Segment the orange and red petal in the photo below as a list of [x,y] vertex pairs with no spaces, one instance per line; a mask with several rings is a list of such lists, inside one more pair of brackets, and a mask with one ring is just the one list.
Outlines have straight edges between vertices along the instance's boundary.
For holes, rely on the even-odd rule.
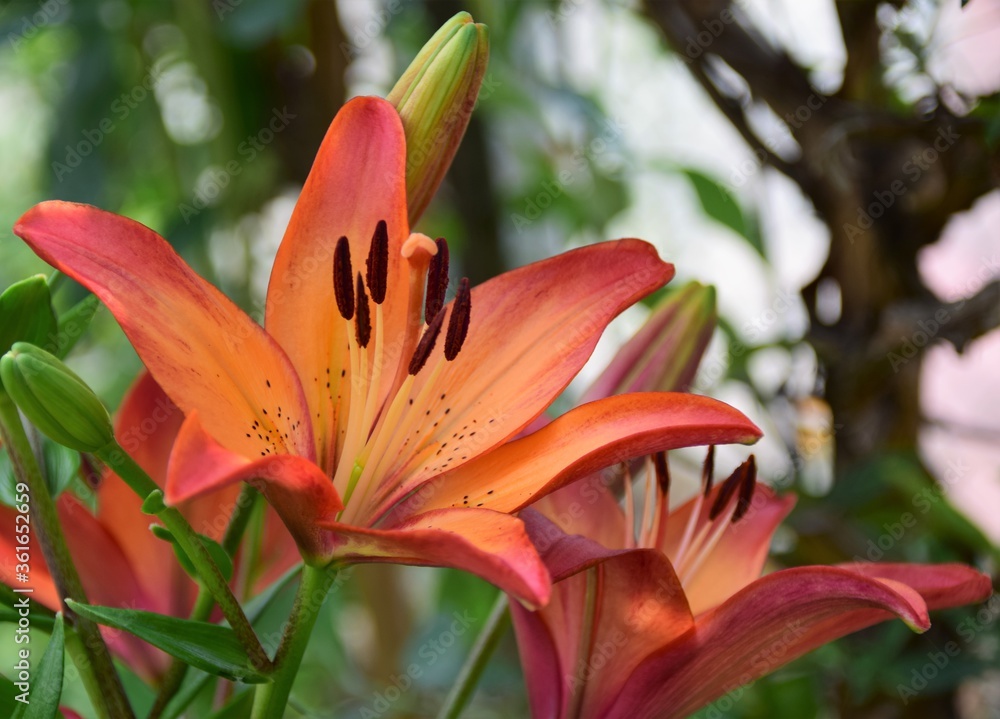
[[386,221],[389,241],[388,290],[382,307],[386,350],[382,361],[387,381],[392,379],[401,346],[394,342],[404,331],[408,298],[407,269],[399,250],[409,234],[405,188],[406,152],[404,131],[396,110],[381,98],[361,97],[348,102],[335,117],[321,145],[277,253],[268,289],[265,325],[289,355],[299,373],[310,404],[311,416],[319,425],[316,438],[319,443],[333,435],[333,417],[337,394],[326,391],[327,382],[339,383],[341,370],[346,369],[347,325],[338,310],[332,278],[334,248],[342,235],[349,239],[352,270],[364,274],[372,237],[379,221]]
[[[405,475],[408,487],[480,455],[515,435],[553,402],[587,361],[606,325],[624,309],[670,280],[675,269],[660,259],[652,245],[638,240],[622,240],[588,246],[502,274],[472,290],[469,331],[455,360],[447,362],[444,355],[445,342],[440,341],[414,382],[415,397],[429,381],[434,383],[425,410],[427,430],[414,438],[420,442],[385,475],[390,483]],[[454,309],[454,302],[449,305],[449,319]]]
[[407,521],[385,529],[366,528],[334,522],[323,523],[331,538],[335,560],[360,563],[383,562],[412,565],[448,567],[470,572],[485,579],[529,605],[540,606],[548,601],[551,589],[550,577],[527,534],[522,521],[512,516],[484,509],[460,510],[445,509],[418,514]]
[[253,460],[223,448],[202,427],[197,411],[187,417],[179,433],[169,462],[165,498],[168,504],[177,505],[242,481],[257,487],[279,515],[308,561],[328,556],[324,533],[318,523],[333,518],[344,506],[330,479],[310,459],[288,454],[269,455]]
[[[605,716],[616,718],[685,717],[726,693],[769,673],[825,643],[896,616],[920,631],[930,626],[925,600],[916,589],[894,579],[881,579],[845,568],[816,566],[783,570],[763,577],[737,593],[722,605],[698,617],[695,630],[650,656],[624,684],[616,702]],[[942,572],[935,568],[916,565],[905,573],[913,579],[926,569],[925,583],[932,596],[954,589],[960,592],[983,587],[981,575],[970,568]],[[982,591],[962,596],[982,596]]]
[[642,393],[612,397],[592,402],[572,410],[533,434],[508,443],[433,480],[434,492],[429,492],[425,509],[481,505],[502,512],[516,511],[569,482],[631,458],[687,446],[755,442],[760,436],[760,430],[736,409],[714,399],[684,393]]
[[227,448],[253,456],[273,443],[289,446],[300,455],[313,456],[310,418],[295,371],[280,347],[249,317],[219,291],[194,272],[158,234],[134,221],[85,205],[53,201],[37,205],[22,216],[13,230],[43,259],[92,290],[113,313],[143,361],[167,394],[184,412],[200,411],[205,428]]

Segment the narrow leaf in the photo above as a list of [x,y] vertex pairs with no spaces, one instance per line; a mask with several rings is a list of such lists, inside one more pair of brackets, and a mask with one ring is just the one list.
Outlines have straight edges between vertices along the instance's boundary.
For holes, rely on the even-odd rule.
[[19,703],[12,719],[53,719],[58,716],[60,699],[62,692],[64,665],[64,637],[63,616],[58,614],[49,643],[36,671],[32,676],[30,696],[27,703]]
[[761,256],[765,256],[763,244],[758,229],[754,223],[748,220],[738,202],[731,192],[720,183],[698,170],[687,168],[681,170],[693,186],[705,213],[711,218],[728,227],[744,238]]
[[86,297],[64,313],[59,316],[55,346],[51,352],[61,359],[65,358],[85,332],[101,303],[96,296],[91,294]]
[[250,683],[262,683],[268,681],[268,677],[253,667],[234,632],[230,628],[208,623],[177,618],[143,611],[86,605],[67,599],[67,604],[77,613],[100,624],[128,631],[141,639],[192,666],[225,678]]
[[24,341],[44,347],[53,340],[56,334],[56,321],[51,305],[49,289],[44,276],[37,275],[13,284],[0,294],[0,354],[8,351],[15,342]]

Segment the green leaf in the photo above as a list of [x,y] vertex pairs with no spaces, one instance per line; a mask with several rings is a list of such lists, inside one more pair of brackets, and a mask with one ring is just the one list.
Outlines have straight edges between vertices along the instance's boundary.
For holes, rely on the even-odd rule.
[[151,515],[157,515],[166,510],[166,506],[163,499],[164,496],[162,490],[155,490],[146,497],[141,506],[141,511],[146,514]]
[[253,704],[254,696],[254,692],[250,691],[244,691],[236,695],[227,705],[211,715],[209,719],[242,719],[250,715]]
[[19,705],[11,719],[53,719],[58,716],[63,681],[64,665],[64,637],[63,618],[60,613],[56,619],[55,625],[48,645],[36,670],[31,677],[31,690],[28,703]]
[[[20,621],[21,617],[14,604],[26,595],[14,591],[5,585],[0,585],[0,622],[7,622],[15,624]],[[55,626],[56,616],[52,611],[35,601],[31,601],[29,605],[29,613],[27,618],[30,622],[31,628],[51,633]],[[0,716],[5,715],[1,711]]]
[[[234,569],[232,559],[220,544],[206,535],[199,534],[197,535],[227,582],[231,579]],[[156,538],[172,543],[176,554],[181,565],[190,576],[197,581],[199,577],[197,570],[190,558],[177,541],[173,534],[167,527],[154,523],[150,528]]]
[[192,666],[231,680],[249,683],[261,683],[269,681],[268,677],[250,665],[250,661],[232,629],[214,624],[177,618],[143,611],[88,605],[66,600],[73,611],[100,624],[124,630]]
[[0,673],[0,715],[5,716],[12,716],[19,705],[15,698],[18,693],[18,689],[14,685],[12,681],[4,675]]
[[734,196],[726,187],[702,172],[689,168],[682,168],[681,171],[693,185],[703,209],[709,217],[728,227],[740,235],[764,258],[765,253],[761,237],[755,224],[748,220]]
[[51,352],[62,360],[67,355],[83,335],[100,305],[99,299],[94,295],[89,295],[58,317],[58,323],[55,346]]
[[54,442],[50,441],[46,438],[42,443],[45,470],[45,474],[53,499],[57,498],[60,494],[70,486],[76,478],[80,469],[80,454],[76,451]]
[[57,325],[51,304],[51,299],[48,285],[43,275],[37,275],[10,285],[0,296],[0,354],[7,352],[15,342],[24,341],[43,347],[53,342],[56,335]]

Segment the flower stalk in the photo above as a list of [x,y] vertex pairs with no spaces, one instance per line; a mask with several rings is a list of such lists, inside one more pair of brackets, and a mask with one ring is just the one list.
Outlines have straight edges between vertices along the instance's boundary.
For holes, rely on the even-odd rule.
[[438,714],[438,719],[458,719],[476,689],[479,680],[499,642],[510,625],[510,616],[508,610],[508,601],[505,594],[500,592],[488,616],[482,631],[477,637],[469,655]]
[[282,719],[286,706],[313,629],[327,595],[339,572],[339,566],[316,567],[305,564],[302,571],[302,577],[291,613],[274,662],[274,671],[271,683],[258,685],[250,719]]

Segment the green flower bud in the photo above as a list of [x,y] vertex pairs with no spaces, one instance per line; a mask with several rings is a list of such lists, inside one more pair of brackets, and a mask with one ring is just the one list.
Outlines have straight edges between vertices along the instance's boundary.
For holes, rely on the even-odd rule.
[[18,342],[0,360],[0,375],[4,388],[26,417],[42,432],[58,443],[82,452],[96,452],[108,446],[114,439],[111,419],[105,407],[89,387],[74,373],[53,355],[28,343]]
[[653,309],[645,324],[621,349],[608,367],[580,401],[588,401],[621,393],[651,391],[687,391],[694,379],[699,364],[717,323],[716,296],[714,287],[691,282],[668,293]]
[[474,23],[468,12],[460,12],[442,26],[422,49],[387,97],[401,115],[407,143],[406,181],[409,219],[412,227],[422,214],[446,174],[467,126],[484,78],[489,52],[488,30],[484,25]]

